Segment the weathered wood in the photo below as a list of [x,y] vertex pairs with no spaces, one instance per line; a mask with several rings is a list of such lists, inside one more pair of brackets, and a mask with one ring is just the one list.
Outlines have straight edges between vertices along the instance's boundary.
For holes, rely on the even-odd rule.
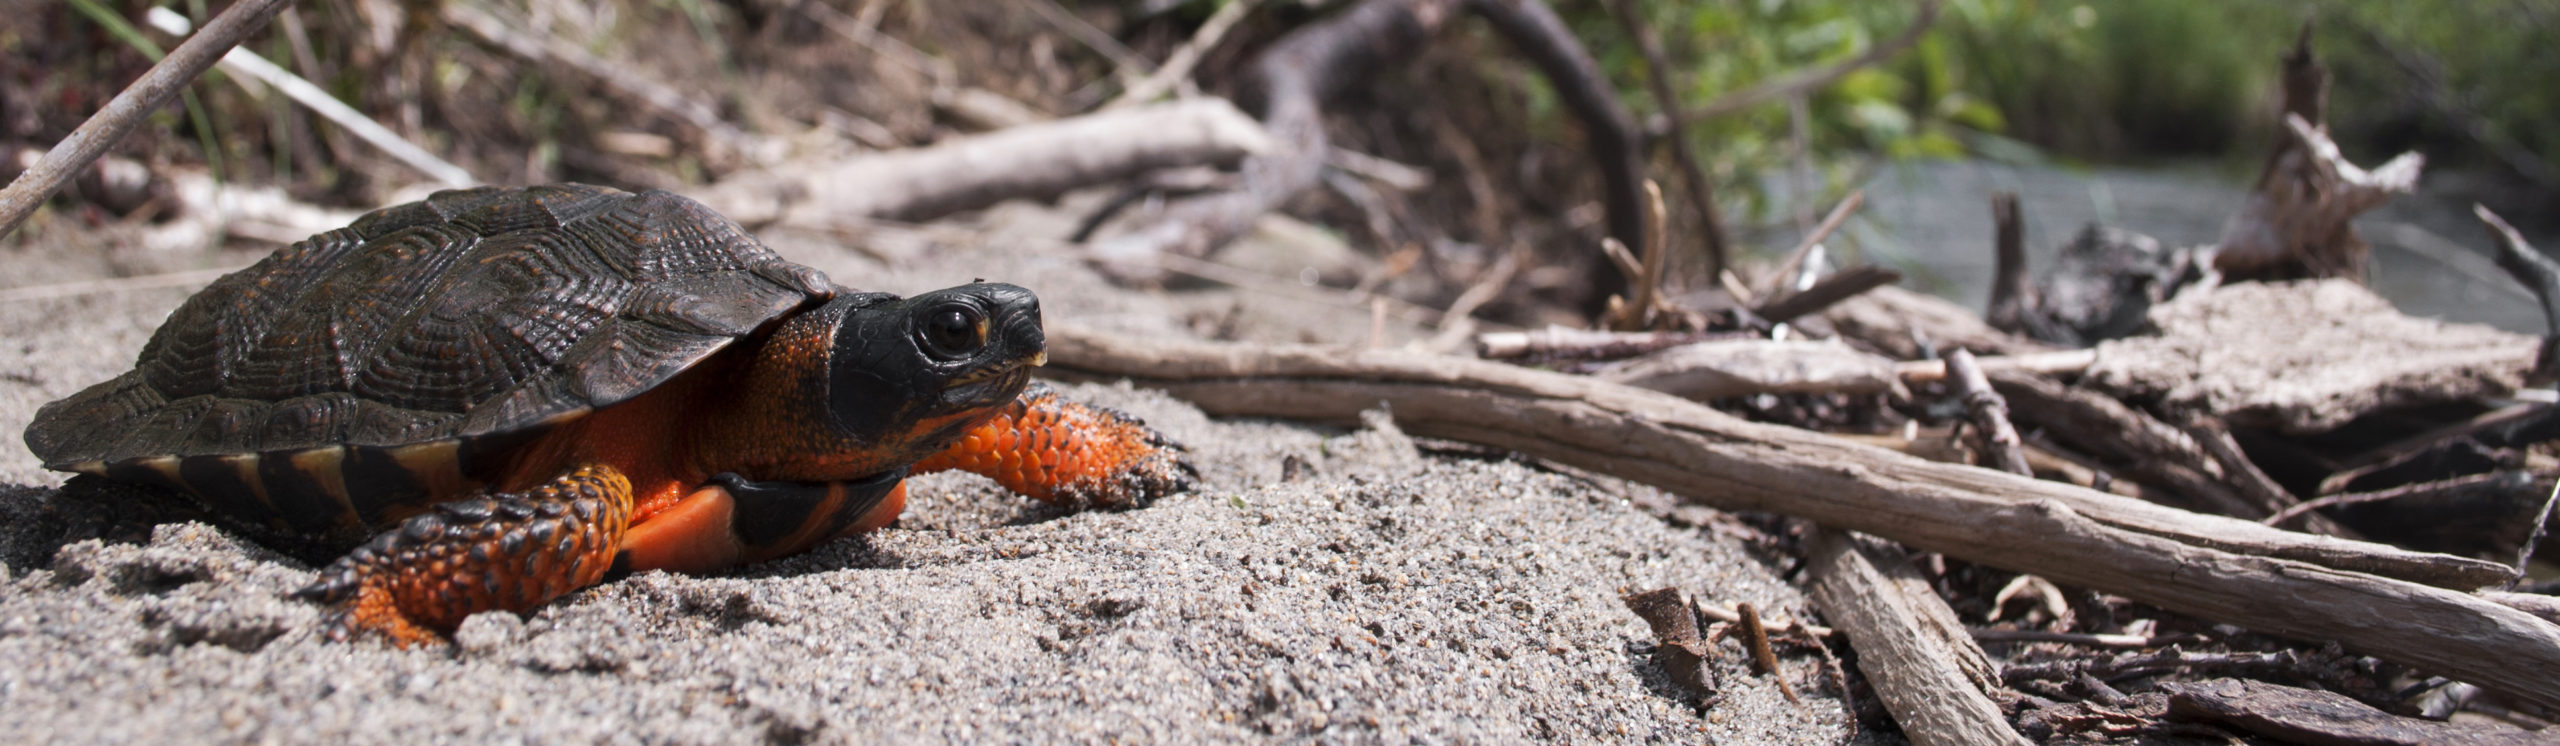
[[2360,652],[2500,690],[2544,706],[2560,706],[2560,628],[2467,591],[2509,580],[2512,571],[2493,563],[2271,529],[2249,522],[2174,510],[2079,488],[1981,469],[1933,463],[1792,428],[1746,422],[1676,397],[1579,377],[1443,356],[1302,346],[1223,345],[1119,339],[1059,326],[1050,332],[1050,372],[1130,379],[1194,402],[1213,414],[1350,422],[1383,402],[1412,434],[1481,443],[1649,484],[1713,508],[1787,514],[2004,569],[2031,573],[2209,619],[2281,635],[2338,642]]
[[6,237],[67,182],[228,52],[290,4],[289,0],[242,0],[221,13],[200,32],[187,39],[49,150],[39,162],[22,173],[0,192],[0,237]]
[[1812,600],[1836,629],[1843,631],[1858,654],[1858,665],[1907,736],[1918,744],[2026,744],[1985,692],[2002,686],[1993,664],[1942,600],[1900,553],[1836,530],[1817,531],[1808,549]]
[[2014,192],[2003,191],[1994,194],[1990,201],[1995,227],[1995,269],[1987,306],[1983,319],[1994,328],[2017,334],[2028,334],[2027,317],[2038,305],[2035,286],[2030,276],[2025,250],[2019,196]]
[[1652,657],[1669,677],[1700,699],[1713,700],[1718,694],[1717,680],[1707,662],[1715,657],[1713,647],[1701,637],[1696,614],[1677,589],[1667,587],[1622,597],[1622,603],[1650,625],[1658,644]]
[[1816,393],[1871,394],[1899,390],[1894,361],[1853,349],[1835,341],[1776,341],[1755,339],[1698,342],[1653,352],[1596,373],[1601,379],[1668,393],[1698,401],[1766,393]]
[[2519,232],[2500,217],[2483,206],[2474,204],[2474,214],[2497,238],[2497,264],[2519,282],[2532,290],[2542,306],[2546,320],[2546,334],[2527,382],[2532,385],[2548,385],[2560,380],[2560,264],[2528,244]]
[[1256,122],[1221,99],[1203,99],[1116,110],[1032,124],[947,141],[928,147],[866,154],[830,163],[804,163],[738,174],[696,196],[725,215],[751,226],[777,222],[822,225],[847,218],[926,219],[1017,198],[1043,198],[1160,169],[1230,163],[1276,147]]
[[2370,172],[2347,161],[2326,134],[2325,115],[2328,74],[2311,50],[2311,26],[2306,23],[2294,49],[2284,59],[2283,127],[2253,190],[2224,232],[2215,259],[2216,268],[2235,279],[2272,280],[2311,278],[2343,278],[2359,281],[2365,276],[2370,246],[2352,231],[2351,219],[2401,193],[2413,192],[2424,159],[2416,153],[2404,153]]
[[1961,348],[1984,354],[2012,355],[2053,350],[2053,346],[1992,328],[1973,312],[1950,301],[1894,286],[1883,286],[1838,303],[1818,314],[1842,337],[1849,338],[1902,360],[1933,357],[1932,351]]
[[1872,265],[1865,265],[1847,269],[1825,276],[1809,288],[1777,298],[1753,308],[1753,313],[1771,324],[1785,323],[1801,316],[1818,312],[1835,304],[1879,287],[1898,283],[1902,278],[1900,271]]
[[1946,367],[1967,410],[1993,466],[2014,474],[2033,477],[2033,473],[2026,460],[2021,439],[2010,417],[2008,404],[1992,387],[1970,352],[1960,349],[1950,352],[1946,359]]
[[2409,317],[2364,287],[2342,280],[2228,284],[2210,292],[2185,294],[2152,309],[2147,318],[2150,333],[2101,343],[2099,358],[2080,383],[2120,399],[2152,402],[2153,410],[2176,420],[2184,413],[2216,415],[2231,425],[2300,434],[2325,431],[2369,412],[2395,407],[2475,400],[2509,394],[2519,387],[2537,352],[2537,339],[2482,326]]
[[2216,722],[2273,739],[2316,746],[2417,746],[2458,743],[2478,746],[2549,744],[2552,735],[2503,726],[2446,723],[2392,715],[2345,696],[2257,681],[2225,679],[2198,683],[2168,683],[2161,686],[2169,693],[2168,716],[2174,720]]

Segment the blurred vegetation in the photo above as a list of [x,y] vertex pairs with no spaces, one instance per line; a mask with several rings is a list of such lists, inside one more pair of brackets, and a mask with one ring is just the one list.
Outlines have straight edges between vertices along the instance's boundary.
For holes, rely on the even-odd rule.
[[[2550,81],[2560,76],[2560,57],[2535,53],[2554,33],[2560,0],[2493,0],[2413,3],[2396,0],[1945,0],[1930,34],[1889,62],[1853,73],[1807,99],[1809,145],[1833,192],[1843,190],[1869,158],[1955,157],[2096,162],[2219,159],[2238,169],[2252,168],[2273,133],[2277,64],[2305,19],[2316,19],[2315,48],[2336,77],[2331,97],[2331,125],[2351,157],[2370,161],[2404,149],[2422,149],[2436,166],[2481,166],[2550,192],[2560,185],[2536,154],[2556,152],[2560,113]],[[1639,0],[1642,14],[1664,39],[1687,108],[1785,73],[1846,59],[1898,35],[1916,19],[1921,3],[1865,0]],[[1691,125],[1688,133],[1745,221],[1767,221],[1765,185],[1785,174],[1795,153],[1787,102],[1775,101]],[[1600,1],[1559,3],[1640,115],[1658,109],[1643,87],[1644,61]]]

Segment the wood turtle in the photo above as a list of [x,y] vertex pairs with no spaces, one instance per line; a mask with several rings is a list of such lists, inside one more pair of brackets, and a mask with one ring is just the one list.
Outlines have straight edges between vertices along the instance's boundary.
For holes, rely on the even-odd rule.
[[478,610],[524,611],[618,573],[656,569],[699,573],[799,552],[833,537],[879,528],[903,511],[906,475],[949,469],[977,472],[1034,499],[1132,506],[1187,487],[1191,471],[1176,447],[1132,417],[1063,400],[1028,376],[1045,358],[1040,306],[1032,291],[983,281],[908,298],[838,287],[816,270],[783,260],[727,219],[680,195],[565,185],[444,191],[299,242],[213,284],[184,303],[151,338],[132,371],[42,408],[24,438],[49,468],[181,490],[221,519],[269,535],[318,540],[344,553],[299,595],[334,606],[330,635],[380,632],[401,646],[438,639]]

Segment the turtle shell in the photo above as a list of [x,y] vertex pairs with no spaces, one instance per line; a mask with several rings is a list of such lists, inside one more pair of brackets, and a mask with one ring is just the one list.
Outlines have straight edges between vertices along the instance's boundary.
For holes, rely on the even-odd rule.
[[[372,212],[344,228],[311,237],[217,281],[179,307],[144,347],[134,370],[42,408],[26,433],[27,446],[51,468],[171,484],[219,502],[254,498],[264,505],[210,506],[238,517],[281,516],[328,522],[334,517],[280,503],[270,492],[301,491],[259,477],[285,470],[325,484],[344,507],[354,474],[313,475],[315,462],[380,460],[415,483],[432,473],[453,474],[460,447],[527,432],[624,400],[656,386],[759,327],[836,292],[822,273],[781,259],[730,221],[697,202],[660,190],[634,194],[584,185],[446,190],[424,200]],[[380,514],[379,504],[354,511]]]

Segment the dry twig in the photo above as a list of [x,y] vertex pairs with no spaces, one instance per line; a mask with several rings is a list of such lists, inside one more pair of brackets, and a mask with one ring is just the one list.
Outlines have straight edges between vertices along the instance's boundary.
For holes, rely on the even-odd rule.
[[289,3],[285,0],[242,0],[222,12],[200,32],[187,39],[46,153],[43,159],[0,190],[0,237],[6,237],[65,183],[217,61],[224,53],[261,28]]
[[2272,529],[2249,522],[2190,513],[1999,472],[1928,462],[1791,428],[1745,422],[1676,397],[1497,363],[1384,350],[1196,344],[1109,338],[1059,326],[1050,333],[1051,373],[1124,378],[1192,401],[1213,414],[1346,421],[1384,402],[1412,434],[1477,442],[1649,484],[1713,508],[1785,513],[2005,569],[2036,574],[2188,614],[2280,635],[2337,642],[2402,664],[2480,684],[2543,706],[2560,706],[2560,627],[2468,592],[2513,577],[2505,565]]

